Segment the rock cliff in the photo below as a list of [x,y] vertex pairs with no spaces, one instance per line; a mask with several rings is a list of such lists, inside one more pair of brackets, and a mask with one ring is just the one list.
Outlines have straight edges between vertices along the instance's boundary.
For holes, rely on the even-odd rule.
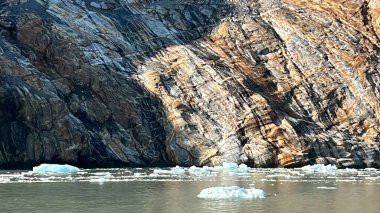
[[26,167],[43,162],[70,163],[84,167],[99,166],[144,166],[178,164],[183,165],[216,165],[226,162],[244,163],[256,167],[291,167],[315,163],[331,163],[341,167],[380,167],[380,38],[380,0],[134,0],[1,0],[0,5],[0,168]]

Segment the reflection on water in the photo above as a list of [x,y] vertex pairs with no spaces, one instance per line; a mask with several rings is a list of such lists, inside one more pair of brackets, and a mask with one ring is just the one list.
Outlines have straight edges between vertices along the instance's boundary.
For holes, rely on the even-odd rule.
[[[238,172],[224,171],[202,174],[190,174],[188,170],[176,174],[158,171],[154,174],[154,169],[114,169],[110,170],[84,170],[76,174],[65,176],[39,176],[26,171],[15,172],[3,171],[0,175],[0,202],[1,212],[54,212],[96,212],[252,212],[376,212],[380,207],[380,172],[376,170],[359,170],[353,171],[343,170],[329,171],[325,173],[310,173],[298,170],[272,169],[251,169],[244,174]],[[267,198],[255,200],[207,200],[196,197],[202,189],[215,186],[232,186],[234,185],[246,188],[256,187],[271,194]]]

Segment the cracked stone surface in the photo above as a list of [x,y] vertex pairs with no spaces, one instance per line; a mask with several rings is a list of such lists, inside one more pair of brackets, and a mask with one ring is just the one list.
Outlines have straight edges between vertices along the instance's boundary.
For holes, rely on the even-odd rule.
[[28,167],[43,162],[68,163],[85,167],[95,167],[173,165],[219,165],[225,162],[245,163],[253,167],[293,167],[316,163],[334,164],[340,167],[380,167],[380,0],[370,0],[154,0],[5,0],[0,2],[0,168]]

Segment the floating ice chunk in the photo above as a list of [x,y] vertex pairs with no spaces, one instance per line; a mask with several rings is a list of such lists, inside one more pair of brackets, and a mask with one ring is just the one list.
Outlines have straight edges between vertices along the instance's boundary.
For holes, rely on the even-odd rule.
[[98,183],[99,185],[103,185],[105,181],[106,182],[109,180],[106,178],[101,177],[99,178],[90,179],[89,182],[94,183]]
[[326,166],[322,164],[313,164],[315,165],[310,165],[302,167],[301,170],[305,172],[306,173],[324,173],[322,174],[332,173],[336,171],[337,169],[338,168],[334,165],[326,165]]
[[347,169],[341,170],[343,174],[354,175],[358,175],[358,173],[359,173],[357,169],[345,168]]
[[241,188],[237,186],[231,186],[229,187],[214,187],[203,189],[198,196],[199,198],[210,199],[254,199],[265,198],[268,194],[262,190],[260,189],[251,188],[249,189]]
[[235,163],[228,163],[224,162],[223,165],[223,169],[228,170],[237,170],[239,167],[239,165]]
[[71,173],[80,171],[80,169],[76,167],[70,165],[64,164],[66,165],[52,164],[41,164],[41,165],[34,167],[33,168],[33,173],[41,174],[45,175],[56,174],[60,174]]
[[202,168],[194,166],[191,166],[188,171],[189,171],[190,174],[198,175],[202,175]]
[[10,183],[11,182],[10,178],[8,178],[0,177],[0,183]]
[[369,180],[374,181],[380,178],[378,177],[365,177],[365,180]]
[[221,166],[215,166],[214,168],[213,166],[213,171],[218,172],[219,172],[223,171],[223,167]]
[[177,166],[171,169],[171,174],[176,175],[184,175],[186,173],[185,169],[179,166]]
[[109,172],[97,172],[93,174],[95,176],[90,178],[89,182],[95,182],[99,184],[100,185],[104,184],[104,182],[109,182],[114,176]]
[[97,172],[92,175],[99,177],[100,178],[107,178],[108,179],[113,177],[113,175],[109,172]]
[[364,171],[371,172],[375,172],[378,170],[375,168],[365,168]]
[[188,173],[195,175],[200,176],[204,175],[202,176],[207,176],[211,174],[213,170],[213,168],[211,167],[206,166],[202,167],[191,166],[188,171],[190,172]]
[[184,175],[186,172],[187,171],[183,168],[179,166],[177,166],[170,169],[171,170],[158,169],[154,169],[153,173],[155,174],[162,175]]
[[154,169],[153,172],[154,174],[163,175],[169,175],[173,173],[169,170],[158,169]]
[[338,188],[335,187],[331,187],[323,186],[319,186],[321,187],[317,187],[317,189],[326,189],[333,190]]
[[143,177],[147,176],[146,173],[134,173],[133,176],[138,177]]
[[250,168],[245,164],[240,164],[238,167],[238,171],[242,173],[246,173],[250,171],[249,170]]
[[101,176],[105,176],[109,177],[112,176],[110,172],[97,172],[92,175]]
[[199,167],[193,166],[188,169],[189,173],[193,175],[202,176],[207,176],[215,174],[220,172],[224,172],[232,176],[239,175],[249,175],[250,167],[244,164],[239,165],[235,163],[223,163],[223,166],[219,166],[211,167],[207,166]]

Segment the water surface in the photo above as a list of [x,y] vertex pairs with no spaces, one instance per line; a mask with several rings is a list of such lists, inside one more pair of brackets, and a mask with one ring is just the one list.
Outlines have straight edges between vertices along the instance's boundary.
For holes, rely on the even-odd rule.
[[[336,170],[320,172],[289,169],[250,169],[246,171],[221,170],[204,173],[190,174],[188,169],[150,169],[108,169],[83,170],[76,174],[56,176],[37,175],[27,171],[0,171],[0,204],[1,212],[195,212],[301,212],[379,212],[380,206],[380,170]],[[236,186],[247,188],[256,187],[269,193],[268,197],[262,199],[244,200],[211,200],[201,199],[197,197],[202,189],[217,186]]]

